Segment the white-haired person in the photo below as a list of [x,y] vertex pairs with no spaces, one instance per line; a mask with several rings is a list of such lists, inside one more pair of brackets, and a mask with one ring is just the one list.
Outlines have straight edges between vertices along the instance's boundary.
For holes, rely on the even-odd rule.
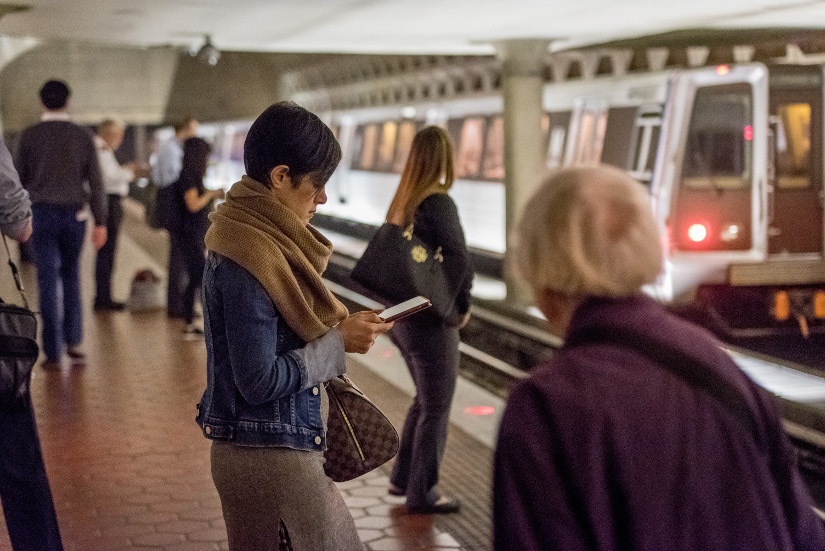
[[512,252],[517,270],[533,289],[536,304],[546,317],[551,331],[565,338],[563,348],[511,392],[502,421],[494,461],[494,550],[617,550],[718,551],[825,550],[825,531],[800,476],[772,397],[743,373],[708,332],[679,318],[641,292],[643,286],[655,281],[663,266],[661,243],[644,187],[616,168],[593,167],[566,169],[549,176],[526,207],[515,232]]

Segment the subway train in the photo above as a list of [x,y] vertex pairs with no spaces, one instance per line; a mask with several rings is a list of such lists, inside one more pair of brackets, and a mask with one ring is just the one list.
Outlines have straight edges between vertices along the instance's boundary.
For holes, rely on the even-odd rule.
[[[825,263],[823,259],[823,65],[770,65],[750,63],[546,83],[543,93],[543,144],[547,169],[601,163],[619,166],[650,189],[652,209],[662,234],[667,269],[648,290],[654,297],[728,334],[744,336],[790,331],[806,334],[825,330]],[[504,214],[504,126],[500,94],[475,95],[447,100],[319,113],[336,133],[345,156],[327,187],[328,202],[319,213],[375,226],[382,224],[415,132],[428,123],[446,127],[454,140],[456,181],[451,194],[456,200],[470,247],[503,259],[506,246]],[[215,161],[210,169],[213,187],[228,185],[242,172],[242,143],[251,120],[203,126],[215,142]]]

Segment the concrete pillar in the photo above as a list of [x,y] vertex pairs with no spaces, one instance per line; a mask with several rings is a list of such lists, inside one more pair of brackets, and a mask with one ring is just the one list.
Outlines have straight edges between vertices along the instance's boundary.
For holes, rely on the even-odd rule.
[[[549,44],[549,40],[531,39],[521,39],[497,43],[497,54],[502,62],[502,83],[504,127],[505,201],[505,228],[509,237],[524,206],[534,191],[543,169],[544,156],[541,123],[543,113],[542,102],[543,72]],[[524,305],[532,303],[532,294],[530,289],[515,279],[510,266],[509,257],[507,253],[504,274],[508,300]]]

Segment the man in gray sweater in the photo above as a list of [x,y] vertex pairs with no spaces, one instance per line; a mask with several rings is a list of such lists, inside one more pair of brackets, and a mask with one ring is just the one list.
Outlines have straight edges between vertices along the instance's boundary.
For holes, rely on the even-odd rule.
[[90,206],[94,224],[92,243],[99,250],[107,240],[106,215],[106,196],[102,182],[93,137],[90,131],[69,121],[67,110],[70,91],[65,82],[51,79],[39,90],[44,112],[39,123],[24,130],[20,138],[15,163],[23,186],[30,193],[33,217],[33,253],[38,276],[39,303],[43,321],[42,340],[46,358],[42,366],[47,370],[60,370],[64,347],[74,365],[82,365],[86,359],[82,349],[82,308],[79,277],[80,263]]

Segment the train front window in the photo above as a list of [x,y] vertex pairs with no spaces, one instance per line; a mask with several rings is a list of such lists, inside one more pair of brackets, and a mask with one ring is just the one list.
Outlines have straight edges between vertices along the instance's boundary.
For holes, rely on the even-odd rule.
[[754,89],[750,83],[742,83],[702,87],[696,91],[685,142],[680,183],[674,191],[669,231],[674,249],[681,251],[747,251],[753,246],[752,218],[754,115]]
[[794,103],[779,106],[777,110],[778,117],[775,128],[776,134],[776,184],[779,189],[796,189],[809,188],[811,181],[811,115],[812,109],[810,103]]
[[720,193],[729,189],[744,189],[751,185],[751,162],[753,144],[752,88],[747,83],[701,88],[697,91],[685,147],[682,186],[691,189],[711,189]]

